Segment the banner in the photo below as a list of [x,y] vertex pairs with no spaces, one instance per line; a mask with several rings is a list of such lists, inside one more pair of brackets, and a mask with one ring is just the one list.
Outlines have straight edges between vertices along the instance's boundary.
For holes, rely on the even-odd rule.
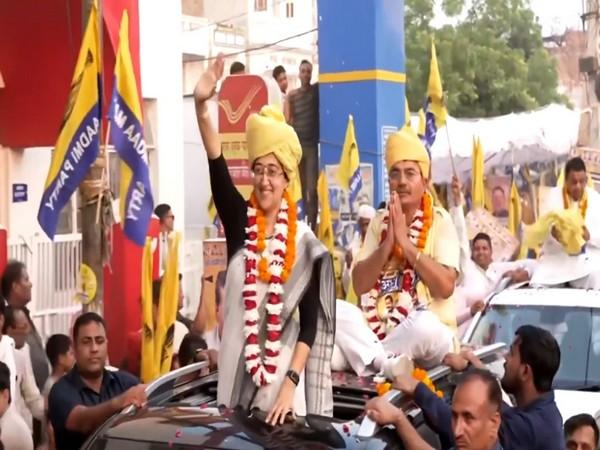
[[138,245],[143,246],[154,207],[149,175],[148,160],[144,137],[142,122],[142,110],[135,79],[129,46],[128,17],[127,11],[124,11],[121,22],[119,47],[115,67],[115,76],[113,92],[109,113],[111,140],[121,160],[120,165],[121,170],[120,191],[120,219],[126,236]]
[[227,265],[227,251],[225,239],[207,239],[203,241],[203,266],[204,270],[202,282],[202,287],[200,303],[201,311],[205,318],[205,338],[213,332],[218,325],[218,315],[219,307],[224,307],[218,302],[223,301],[225,276]]
[[49,171],[42,196],[38,213],[38,223],[50,239],[54,238],[60,212],[84,178],[99,154],[99,136],[101,120],[101,67],[96,6],[92,5],[72,80],[67,107],[52,157]]

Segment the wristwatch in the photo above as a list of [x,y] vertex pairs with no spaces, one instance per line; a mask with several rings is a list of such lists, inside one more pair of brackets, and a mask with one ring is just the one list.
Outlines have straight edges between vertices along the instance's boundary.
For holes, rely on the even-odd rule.
[[291,369],[287,371],[286,376],[297,386],[299,383],[300,379],[299,374],[295,371]]

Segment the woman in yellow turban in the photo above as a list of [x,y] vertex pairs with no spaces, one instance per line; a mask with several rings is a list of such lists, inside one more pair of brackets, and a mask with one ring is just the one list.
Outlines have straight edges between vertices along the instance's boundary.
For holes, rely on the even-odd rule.
[[249,161],[253,177],[253,192],[247,202],[234,186],[222,153],[218,135],[211,124],[206,102],[215,92],[216,83],[223,73],[224,60],[221,54],[210,69],[202,75],[194,91],[197,119],[209,162],[211,188],[216,208],[225,230],[228,253],[228,266],[225,289],[223,334],[218,358],[218,404],[230,407],[241,405],[249,410],[257,408],[268,413],[267,420],[271,424],[282,423],[288,414],[309,414],[332,415],[333,407],[330,362],[333,349],[335,310],[334,278],[331,258],[327,250],[314,235],[308,226],[296,218],[296,202],[300,193],[298,170],[301,153],[300,143],[293,129],[286,124],[282,113],[274,107],[264,106],[259,113],[251,114],[246,123],[246,133]]

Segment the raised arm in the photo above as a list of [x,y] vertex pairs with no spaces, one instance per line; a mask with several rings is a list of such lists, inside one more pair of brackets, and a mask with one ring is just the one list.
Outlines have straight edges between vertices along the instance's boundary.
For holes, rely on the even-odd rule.
[[208,109],[207,102],[216,93],[216,84],[223,74],[224,66],[224,56],[220,53],[212,66],[205,72],[201,76],[194,90],[194,96],[196,115],[200,133],[207,153],[208,159],[213,160],[221,156],[221,147],[218,134],[211,122]]

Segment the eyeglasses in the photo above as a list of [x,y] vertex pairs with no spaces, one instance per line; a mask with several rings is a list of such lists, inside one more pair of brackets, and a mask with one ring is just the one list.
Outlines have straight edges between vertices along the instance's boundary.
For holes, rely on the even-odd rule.
[[283,171],[275,166],[271,165],[267,166],[257,165],[252,169],[252,173],[254,177],[259,178],[265,176],[270,179],[274,179],[279,177],[283,175]]

